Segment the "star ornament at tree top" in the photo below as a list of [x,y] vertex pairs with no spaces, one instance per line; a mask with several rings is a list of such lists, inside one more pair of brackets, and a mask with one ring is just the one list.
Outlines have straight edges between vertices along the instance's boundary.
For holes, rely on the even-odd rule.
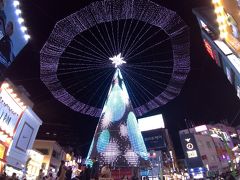
[[119,53],[119,54],[114,56],[111,58],[108,59],[112,61],[112,64],[115,64],[115,68],[116,68],[122,64],[127,62],[123,60],[123,57],[121,57],[121,53]]

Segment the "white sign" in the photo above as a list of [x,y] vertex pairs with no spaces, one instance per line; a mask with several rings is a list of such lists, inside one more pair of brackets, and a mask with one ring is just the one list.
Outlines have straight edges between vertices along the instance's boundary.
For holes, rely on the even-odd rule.
[[16,103],[7,92],[3,89],[0,93],[0,128],[8,133],[8,134],[13,135],[15,127],[16,127],[18,120],[19,117],[18,110],[16,112],[16,107],[20,108],[19,107]]
[[223,41],[219,40],[216,40],[214,41],[216,45],[220,48],[225,55],[228,55],[234,53],[232,51]]
[[197,151],[195,150],[191,150],[193,151],[187,151],[188,158],[193,158],[197,157]]
[[236,69],[237,69],[238,73],[240,73],[240,59],[236,56],[232,54],[233,55],[229,55],[227,56],[229,60]]
[[187,143],[186,146],[187,149],[192,150],[194,147],[192,143]]
[[203,125],[195,127],[195,131],[198,132],[206,131],[207,130],[207,126],[206,125]]
[[140,131],[145,131],[157,129],[161,128],[165,128],[164,121],[162,115],[163,114],[159,114],[159,115],[152,116],[144,118],[138,119],[138,123],[139,125]]

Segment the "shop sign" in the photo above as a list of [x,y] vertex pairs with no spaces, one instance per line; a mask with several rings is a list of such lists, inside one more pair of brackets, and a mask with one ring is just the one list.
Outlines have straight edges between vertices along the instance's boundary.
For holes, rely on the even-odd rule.
[[213,59],[214,59],[214,55],[213,52],[211,45],[207,42],[208,41],[204,39],[204,44],[207,51],[211,57]]
[[19,115],[6,103],[4,101],[2,98],[1,93],[0,98],[0,128],[5,131],[9,134],[13,135],[14,130],[18,120]]
[[197,157],[197,151],[195,150],[191,150],[193,151],[187,151],[188,158],[193,158]]

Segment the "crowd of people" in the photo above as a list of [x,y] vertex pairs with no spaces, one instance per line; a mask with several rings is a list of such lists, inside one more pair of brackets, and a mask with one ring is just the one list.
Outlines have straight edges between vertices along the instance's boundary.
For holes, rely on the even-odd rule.
[[82,180],[99,179],[99,177],[106,178],[110,178],[111,176],[111,171],[109,165],[107,165],[107,164],[103,166],[100,172],[99,171],[100,166],[99,163],[96,158],[93,158],[92,161],[93,162],[92,167],[88,166],[85,165],[81,166],[81,171],[79,174],[72,178],[72,168],[71,166],[67,167],[65,166],[65,162],[61,160],[61,164],[57,173],[57,177],[54,178],[51,172],[47,175],[44,175],[43,170],[41,169],[37,178],[37,180],[56,180],[54,179],[61,180]]
[[[111,179],[111,169],[109,164],[104,164],[100,169],[100,164],[96,158],[93,158],[92,161],[93,163],[91,168],[89,165],[82,165],[80,169],[80,173],[74,176],[72,176],[73,172],[71,166],[65,166],[65,161],[61,161],[60,167],[59,168],[57,172],[57,174],[53,174],[53,173],[54,172],[50,171],[46,174],[41,168],[38,175],[35,180],[95,180],[100,179],[104,180]],[[16,173],[13,173],[10,177],[5,174],[7,173],[2,173],[4,174],[0,174],[0,180],[16,180],[20,179],[24,180],[28,179],[26,177],[18,178]],[[124,180],[128,180],[128,176],[124,176],[120,179]],[[137,176],[132,177],[134,178],[130,178],[133,180],[138,180]]]
[[13,173],[12,176],[8,176],[6,175],[8,174],[4,173],[0,175],[0,180],[16,180],[20,179],[18,178],[16,173]]

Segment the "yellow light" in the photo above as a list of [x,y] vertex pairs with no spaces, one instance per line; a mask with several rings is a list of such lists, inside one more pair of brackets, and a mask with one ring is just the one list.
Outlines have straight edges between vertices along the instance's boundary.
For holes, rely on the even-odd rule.
[[223,12],[223,7],[221,6],[215,8],[215,13],[218,13],[216,14]]
[[219,26],[219,30],[222,31],[226,31],[226,27],[228,27],[224,24],[222,24]]

